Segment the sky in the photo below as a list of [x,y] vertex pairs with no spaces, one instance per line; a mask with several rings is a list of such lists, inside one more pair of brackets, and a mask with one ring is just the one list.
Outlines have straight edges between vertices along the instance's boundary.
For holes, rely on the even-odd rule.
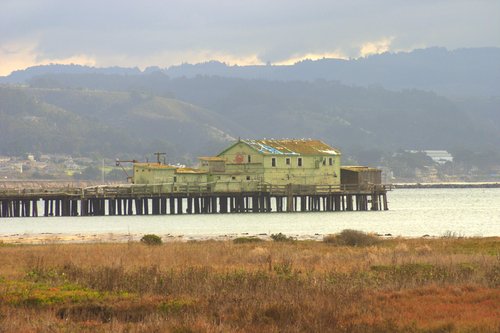
[[474,47],[500,47],[500,0],[84,0],[0,0],[0,75],[8,75],[12,71],[49,63],[74,64],[102,67],[116,66],[145,68],[149,66],[166,67],[183,63],[195,63],[216,60],[232,65],[291,64],[304,59],[337,58],[354,58],[385,52],[397,52],[436,46],[452,49]]

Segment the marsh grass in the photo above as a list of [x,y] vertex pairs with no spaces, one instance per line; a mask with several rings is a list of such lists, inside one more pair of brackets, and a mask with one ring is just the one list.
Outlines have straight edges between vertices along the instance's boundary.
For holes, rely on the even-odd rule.
[[[396,239],[382,240],[371,246],[333,246],[325,242],[220,242],[166,243],[161,246],[145,246],[139,243],[86,245],[82,244],[0,247],[0,328],[6,332],[31,331],[101,331],[132,332],[145,331],[202,332],[264,331],[309,332],[496,332],[500,326],[498,319],[500,262],[500,238],[472,239]],[[443,321],[442,313],[446,313],[447,320]]]

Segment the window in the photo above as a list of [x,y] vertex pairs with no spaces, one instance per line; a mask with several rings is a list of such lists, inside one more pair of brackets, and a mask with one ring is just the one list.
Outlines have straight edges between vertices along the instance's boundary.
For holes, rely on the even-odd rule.
[[327,165],[326,164],[326,159],[325,157],[322,161],[323,166]]
[[300,156],[297,161],[297,165],[300,167],[302,167],[302,159]]
[[289,157],[287,157],[286,160],[286,165],[290,165],[291,163],[291,161]]
[[333,159],[331,156],[329,159],[329,165],[332,166],[333,164]]
[[231,177],[232,180],[236,180],[236,177],[234,176]]
[[246,176],[246,180],[250,180],[252,178],[250,176]]
[[276,167],[276,159],[274,156],[271,161],[272,163],[272,167]]
[[251,163],[251,155],[248,155],[247,160],[248,163]]
[[173,178],[174,183],[175,182],[177,182],[177,178],[175,175]]

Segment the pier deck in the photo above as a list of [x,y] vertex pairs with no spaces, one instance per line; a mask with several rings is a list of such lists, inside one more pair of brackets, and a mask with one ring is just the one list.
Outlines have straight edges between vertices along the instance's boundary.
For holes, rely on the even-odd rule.
[[242,192],[213,192],[211,184],[196,185],[186,184],[178,184],[167,191],[169,184],[141,185],[110,185],[84,187],[26,188],[0,188],[0,217],[75,216],[154,215],[188,214],[229,213],[294,212],[323,211],[347,211],[388,210],[387,191],[391,190],[391,185],[341,185],[337,186],[327,185],[283,185],[259,184],[254,191]]

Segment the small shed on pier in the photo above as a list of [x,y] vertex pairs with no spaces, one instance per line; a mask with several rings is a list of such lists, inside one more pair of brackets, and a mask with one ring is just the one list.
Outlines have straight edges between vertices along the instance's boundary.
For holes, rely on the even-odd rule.
[[340,168],[341,172],[341,184],[346,186],[353,185],[360,186],[374,184],[381,184],[382,174],[382,170],[375,168],[363,166],[343,166]]

